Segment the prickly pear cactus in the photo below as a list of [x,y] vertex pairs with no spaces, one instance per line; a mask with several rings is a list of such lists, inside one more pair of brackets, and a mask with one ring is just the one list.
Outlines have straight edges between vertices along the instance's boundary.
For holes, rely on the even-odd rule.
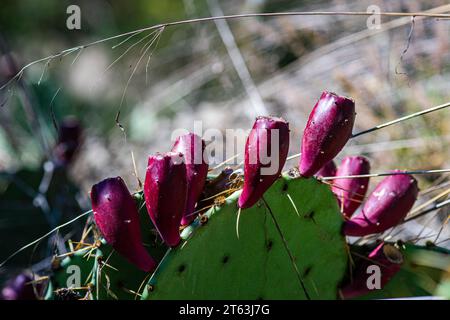
[[[353,245],[348,248],[341,231],[343,219],[329,186],[314,179],[297,178],[295,170],[282,177],[265,193],[264,198],[251,208],[239,211],[237,203],[240,191],[233,192],[238,186],[226,185],[225,197],[211,199],[207,193],[204,206],[215,204],[181,232],[182,241],[177,247],[170,249],[163,244],[150,220],[143,201],[142,193],[136,193],[134,197],[139,210],[144,245],[159,264],[155,273],[146,273],[141,271],[118,254],[101,238],[93,225],[87,225],[90,234],[74,250],[75,243],[68,245],[69,252],[66,256],[54,260],[52,276],[45,299],[288,299],[335,299],[340,297],[339,289],[349,276],[348,253],[353,252],[353,262],[358,266],[358,257],[367,256],[369,248]],[[404,261],[400,270],[382,290],[376,290],[355,299],[379,299],[435,295],[448,297],[448,276],[444,270],[450,270],[450,256],[448,251],[435,247],[422,247],[397,242]],[[224,177],[220,176],[208,178],[209,189],[214,194],[221,193],[216,182]],[[79,284],[73,281],[78,271]]]
[[240,190],[226,199],[225,203],[212,208],[182,232],[182,244],[167,253],[145,288],[142,299],[336,299],[338,284],[343,277],[347,264],[347,255],[345,240],[341,233],[342,220],[336,201],[328,187],[314,179],[295,179],[287,175],[279,179],[264,195],[264,199],[251,208],[241,211],[237,227],[238,213],[237,200]]

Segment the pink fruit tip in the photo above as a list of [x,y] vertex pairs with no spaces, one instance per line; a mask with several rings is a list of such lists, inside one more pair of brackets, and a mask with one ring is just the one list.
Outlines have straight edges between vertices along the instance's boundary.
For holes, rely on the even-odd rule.
[[285,119],[281,117],[269,116],[257,116],[255,120],[256,121],[262,121],[265,123],[270,123],[279,122],[288,124],[288,123]]
[[321,97],[324,96],[331,96],[333,97],[339,101],[347,101],[354,104],[354,100],[353,98],[342,95],[339,95],[333,91],[324,90],[321,95]]

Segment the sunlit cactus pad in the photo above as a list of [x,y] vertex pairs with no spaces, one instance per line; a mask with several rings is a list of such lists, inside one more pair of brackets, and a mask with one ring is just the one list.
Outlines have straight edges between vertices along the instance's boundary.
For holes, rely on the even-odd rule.
[[[240,191],[233,194],[220,206],[213,207],[200,219],[184,230],[182,243],[167,254],[145,288],[142,299],[308,299],[307,294],[312,299],[337,299],[338,286],[344,275],[347,264],[347,254],[345,239],[341,234],[342,218],[335,199],[328,186],[313,179],[293,178],[286,174],[276,182],[264,196],[265,204],[263,200],[250,209],[242,210],[239,221],[238,234],[236,225],[238,213],[237,200]],[[300,279],[303,281],[307,295],[302,287]],[[295,208],[289,198],[295,203]]]

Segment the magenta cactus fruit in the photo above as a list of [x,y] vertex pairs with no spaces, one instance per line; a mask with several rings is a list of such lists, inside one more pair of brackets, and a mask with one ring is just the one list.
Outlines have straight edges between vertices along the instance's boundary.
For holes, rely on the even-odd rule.
[[364,295],[370,292],[367,283],[370,273],[368,273],[369,267],[374,265],[379,267],[381,271],[381,277],[380,282],[381,290],[390,281],[401,268],[403,261],[403,256],[397,248],[389,244],[381,243],[368,255],[368,259],[363,259],[359,265],[355,268],[352,281],[341,289],[342,298],[349,299]]
[[[332,191],[336,196],[343,213],[346,217],[351,217],[360,205],[366,194],[369,182],[369,177],[363,178],[353,178],[345,179],[347,178],[340,179],[338,178],[333,181]],[[336,177],[342,176],[361,175],[370,174],[370,163],[365,157],[359,156],[351,156],[343,159],[336,173]]]
[[94,214],[94,218],[99,229],[108,243],[120,254],[140,269],[147,272],[154,270],[156,263],[150,256],[144,247],[142,243],[138,211],[134,201],[123,180],[119,177],[105,179],[93,186],[90,195]]
[[144,194],[147,208],[149,215],[160,235],[167,245],[174,247],[181,241],[180,236],[179,227],[185,210],[187,197],[187,188],[186,167],[184,163],[183,154],[176,152],[171,152],[163,154],[158,154],[149,157],[144,186]]
[[262,197],[265,192],[276,180],[280,175],[285,163],[287,157],[289,146],[289,124],[283,118],[269,117],[258,117],[255,122],[246,142],[245,151],[244,178],[244,184],[243,189],[238,201],[239,208],[248,208],[252,206]]
[[[364,236],[370,234],[382,232],[398,224],[407,214],[412,207],[417,198],[419,189],[416,181],[411,175],[405,174],[398,174],[389,176],[382,180],[376,187],[365,202],[360,213],[348,220],[344,224],[344,234],[350,236]],[[392,173],[400,173],[403,171],[397,170]]]
[[316,178],[331,177],[335,176],[336,174],[337,169],[335,164],[333,160],[332,160],[328,162],[314,175]]
[[334,93],[324,91],[312,111],[310,115],[303,135],[299,168],[301,175],[308,178],[312,176],[328,162],[334,158],[340,151],[352,135],[352,131],[355,118],[355,104],[353,100],[345,97],[339,96]]
[[196,205],[202,193],[208,172],[208,164],[204,161],[203,154],[205,147],[205,142],[197,135],[193,133],[188,133],[177,138],[172,148],[171,152],[179,152],[183,154],[185,158],[187,185],[187,194],[186,207],[181,221],[181,225],[188,225],[194,220],[197,215],[195,212]]

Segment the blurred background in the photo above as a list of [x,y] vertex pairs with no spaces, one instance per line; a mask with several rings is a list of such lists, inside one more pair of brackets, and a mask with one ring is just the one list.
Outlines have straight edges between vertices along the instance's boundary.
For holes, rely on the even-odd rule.
[[[143,179],[148,154],[170,150],[173,131],[181,128],[193,130],[195,121],[201,121],[203,130],[250,129],[256,115],[267,114],[282,116],[291,123],[291,154],[299,153],[302,134],[309,112],[324,89],[355,98],[357,111],[355,133],[379,124],[450,100],[450,21],[436,18],[382,17],[380,29],[368,29],[365,16],[286,16],[281,17],[257,17],[186,24],[168,27],[161,33],[142,32],[122,43],[127,37],[107,41],[32,65],[17,79],[0,91],[0,260],[57,225],[91,208],[87,194],[93,184],[107,177],[122,175],[132,191],[139,190],[130,151],[134,153],[138,176]],[[412,12],[431,10],[436,13],[450,13],[450,2],[442,0],[404,1],[352,1],[230,0],[122,1],[2,0],[0,12],[0,84],[4,84],[27,63],[72,47],[164,22],[225,14],[291,11],[366,11],[369,6],[376,5],[381,11]],[[450,110],[446,109],[352,139],[337,158],[337,164],[343,156],[360,154],[370,158],[373,172],[384,172],[395,168],[411,170],[449,168]],[[431,241],[450,248],[449,233],[444,227],[449,211],[447,206],[403,226],[393,236],[425,242]],[[446,199],[450,185],[449,174],[418,176],[421,193],[418,212]],[[33,247],[14,258],[11,267],[34,263],[49,254],[48,248]],[[81,8],[81,30],[68,30],[66,8],[74,3]],[[56,246],[72,234],[51,237]],[[297,165],[298,158],[287,163],[288,168]],[[122,131],[116,123],[119,108]],[[372,178],[372,189],[380,178]]]

